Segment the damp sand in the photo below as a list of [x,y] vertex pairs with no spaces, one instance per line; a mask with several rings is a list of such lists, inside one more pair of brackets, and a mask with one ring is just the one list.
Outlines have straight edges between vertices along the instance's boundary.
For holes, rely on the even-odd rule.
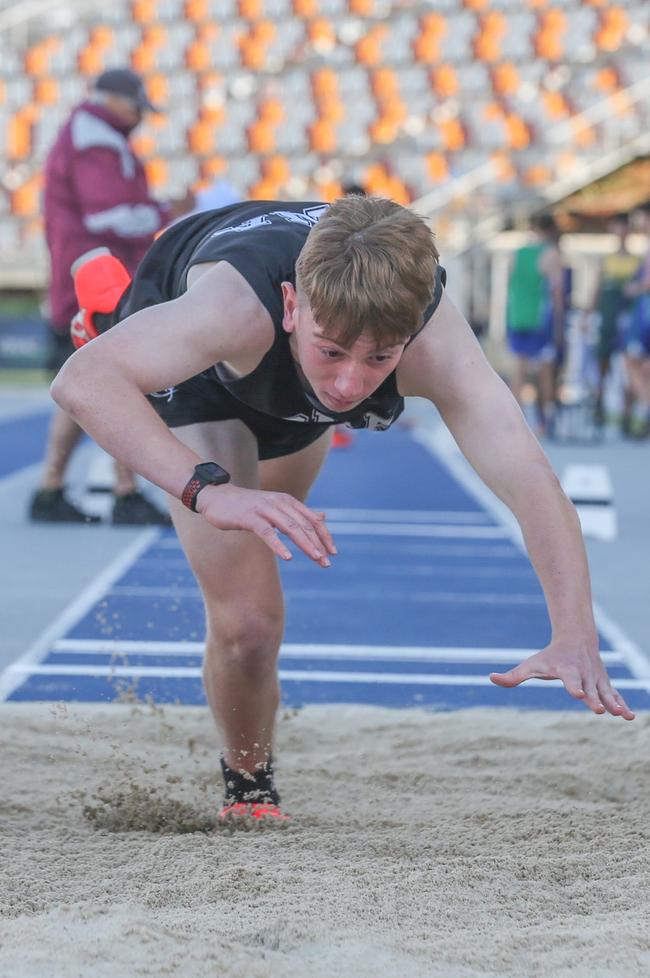
[[650,714],[629,723],[587,715],[476,710],[447,714],[344,707],[317,707],[281,714],[277,749],[279,783],[293,820],[288,827],[226,829],[214,819],[221,790],[216,775],[216,739],[206,710],[119,705],[102,707],[7,704],[0,707],[2,781],[0,807],[0,978],[364,978],[615,978],[650,975]]

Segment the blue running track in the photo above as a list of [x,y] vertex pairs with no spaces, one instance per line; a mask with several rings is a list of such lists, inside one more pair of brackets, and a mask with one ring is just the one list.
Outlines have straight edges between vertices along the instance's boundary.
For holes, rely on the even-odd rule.
[[[340,552],[332,568],[324,571],[300,555],[281,567],[287,603],[287,629],[280,664],[283,699],[288,706],[315,703],[360,703],[395,707],[420,706],[441,710],[480,706],[584,710],[556,683],[531,682],[514,690],[501,690],[486,679],[489,671],[503,671],[548,643],[550,628],[541,589],[528,561],[509,534],[451,474],[447,468],[401,427],[382,434],[360,434],[351,449],[333,452],[309,502],[325,510]],[[204,611],[198,589],[173,531],[145,531],[138,544],[84,593],[42,643],[7,670],[0,684],[10,700],[112,701],[125,688],[162,703],[205,704],[200,675]],[[633,709],[650,709],[648,683],[634,674],[633,664],[602,635],[600,644],[611,675]],[[3,458],[13,456],[13,439],[27,441],[35,420],[24,419],[0,425]],[[24,465],[30,461],[26,446]]]

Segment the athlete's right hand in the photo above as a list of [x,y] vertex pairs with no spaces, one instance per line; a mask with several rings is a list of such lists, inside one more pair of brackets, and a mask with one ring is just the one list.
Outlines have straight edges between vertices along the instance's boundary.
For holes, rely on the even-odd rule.
[[315,512],[289,494],[278,492],[246,489],[229,484],[218,486],[205,486],[197,496],[196,509],[208,522],[220,529],[248,530],[258,535],[275,554],[285,560],[291,559],[291,553],[278,536],[278,530],[286,535],[309,557],[323,567],[331,566],[327,554],[334,555],[337,551],[325,522],[325,513]]

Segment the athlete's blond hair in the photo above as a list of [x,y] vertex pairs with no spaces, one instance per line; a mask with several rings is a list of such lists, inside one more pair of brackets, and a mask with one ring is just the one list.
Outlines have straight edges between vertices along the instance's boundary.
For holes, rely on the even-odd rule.
[[423,219],[395,202],[381,197],[353,195],[337,199],[310,232],[296,264],[299,301],[307,300],[314,319],[321,329],[344,346],[351,346],[363,331],[372,335],[379,347],[387,347],[404,342],[421,328],[424,311],[433,297],[439,255],[432,232]]

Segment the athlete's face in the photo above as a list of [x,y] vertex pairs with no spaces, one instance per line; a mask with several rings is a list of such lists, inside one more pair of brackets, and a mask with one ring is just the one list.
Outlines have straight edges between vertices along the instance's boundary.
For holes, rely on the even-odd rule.
[[342,413],[350,410],[372,394],[395,368],[405,347],[404,343],[391,346],[385,349],[378,349],[372,337],[362,333],[352,347],[343,347],[327,336],[315,321],[306,301],[298,302],[296,291],[290,283],[284,282],[282,286],[284,301],[284,329],[290,336],[290,344],[293,356],[317,398],[324,406],[335,412]]

